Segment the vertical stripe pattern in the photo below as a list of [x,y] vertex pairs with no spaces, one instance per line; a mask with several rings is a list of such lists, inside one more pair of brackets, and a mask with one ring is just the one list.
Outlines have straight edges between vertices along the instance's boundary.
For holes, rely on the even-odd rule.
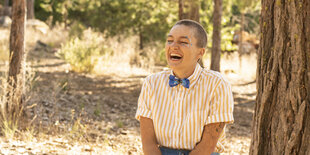
[[[192,150],[199,141],[201,140],[204,126],[208,124],[222,122],[231,123],[234,121],[233,116],[233,110],[234,102],[230,83],[217,72],[209,70],[205,70],[197,63],[194,73],[188,78],[190,81],[190,86],[188,89],[179,84],[174,87],[169,87],[169,75],[174,73],[171,71],[165,71],[150,75],[144,81],[138,102],[138,108],[136,114],[136,119],[140,120],[140,116],[146,117],[152,119],[157,140],[157,142],[162,146],[177,149],[185,149]],[[223,143],[225,139],[225,131],[223,131],[220,137],[215,151],[220,153],[224,151]]]

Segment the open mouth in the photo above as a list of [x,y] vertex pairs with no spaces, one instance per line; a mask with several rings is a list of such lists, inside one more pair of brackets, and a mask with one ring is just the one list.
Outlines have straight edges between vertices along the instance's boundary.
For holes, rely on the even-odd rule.
[[182,59],[182,56],[178,54],[170,54],[170,59],[173,60],[178,60]]

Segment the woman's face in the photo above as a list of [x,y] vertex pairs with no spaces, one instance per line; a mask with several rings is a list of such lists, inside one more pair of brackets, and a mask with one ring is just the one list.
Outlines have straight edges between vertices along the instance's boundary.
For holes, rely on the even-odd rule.
[[197,45],[197,40],[194,36],[194,32],[195,33],[194,29],[184,25],[175,25],[170,31],[167,37],[166,42],[165,49],[167,62],[171,69],[175,70],[194,69],[199,58],[200,59],[204,53],[204,49],[202,53],[202,48],[198,48]]

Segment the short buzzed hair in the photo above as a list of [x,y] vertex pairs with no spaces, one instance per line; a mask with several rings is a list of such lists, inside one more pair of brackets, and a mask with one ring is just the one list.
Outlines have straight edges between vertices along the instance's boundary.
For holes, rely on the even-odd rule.
[[195,33],[194,36],[197,40],[197,47],[201,48],[205,48],[207,43],[207,34],[205,30],[201,24],[195,21],[187,19],[184,19],[179,21],[173,26],[180,25],[184,25],[195,29]]

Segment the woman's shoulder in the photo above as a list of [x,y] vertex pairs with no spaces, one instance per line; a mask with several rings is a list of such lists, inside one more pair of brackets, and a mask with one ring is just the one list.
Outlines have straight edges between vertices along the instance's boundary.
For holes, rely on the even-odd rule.
[[230,83],[229,82],[225,76],[219,72],[217,71],[205,69],[202,71],[203,78],[210,79],[212,79],[226,83]]
[[170,75],[171,71],[172,70],[165,70],[163,71],[162,71],[148,75],[148,76],[144,79],[150,83],[153,83],[160,80],[161,79],[166,78]]

